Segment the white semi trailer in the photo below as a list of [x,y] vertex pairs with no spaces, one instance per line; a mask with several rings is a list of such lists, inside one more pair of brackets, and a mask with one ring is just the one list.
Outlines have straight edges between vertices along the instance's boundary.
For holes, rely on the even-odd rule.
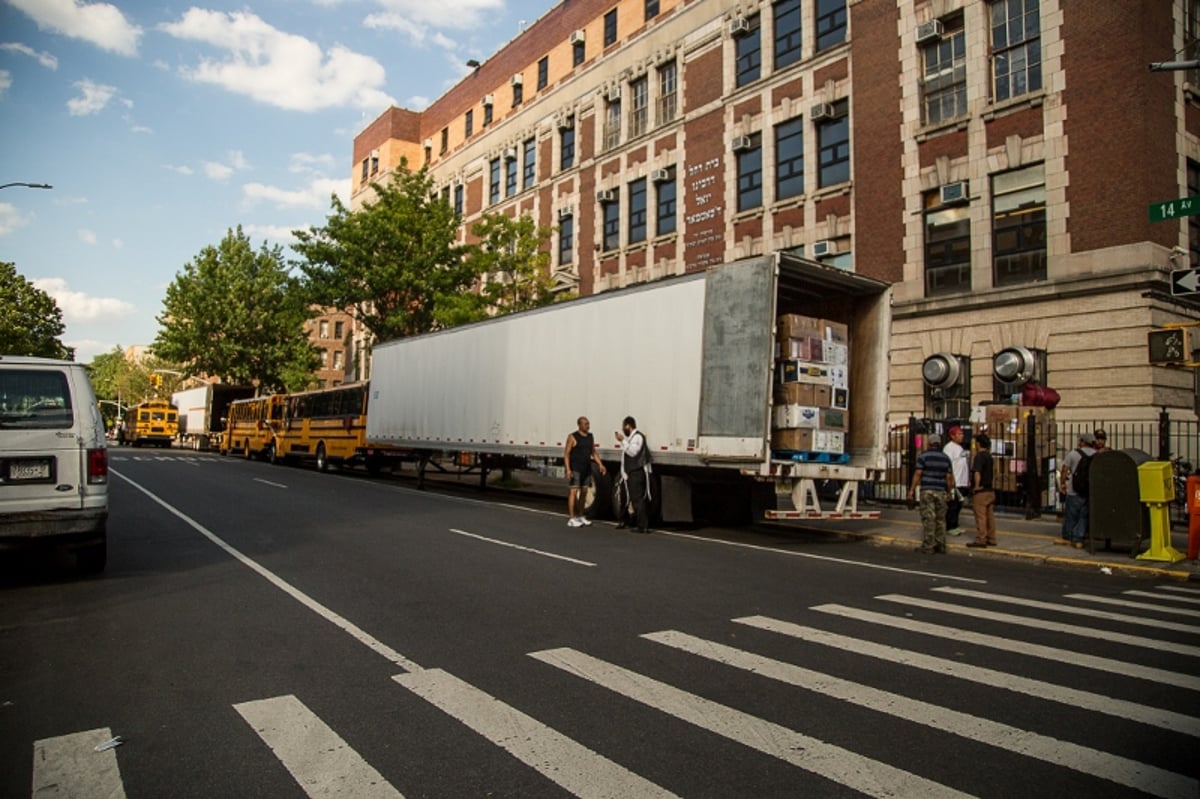
[[177,408],[179,421],[178,432],[182,445],[199,451],[219,447],[221,437],[225,429],[229,406],[234,400],[255,396],[255,389],[250,386],[239,386],[220,384],[207,384],[197,387],[172,393],[172,403]]
[[[781,252],[730,263],[703,272],[649,283],[429,334],[376,344],[373,353],[366,438],[368,450],[415,452],[422,465],[445,454],[476,455],[487,464],[562,457],[566,439],[581,414],[590,418],[600,454],[614,474],[619,460],[614,434],[627,414],[635,417],[651,448],[658,518],[675,521],[739,509],[772,518],[840,518],[877,516],[857,509],[857,483],[874,477],[884,466],[891,314],[889,285]],[[800,461],[778,457],[771,447],[776,318],[783,313],[803,314],[843,323],[849,330],[847,459],[815,457]],[[826,481],[840,489],[833,509],[821,508],[817,485]],[[611,495],[606,479],[595,491],[596,511],[610,511]]]

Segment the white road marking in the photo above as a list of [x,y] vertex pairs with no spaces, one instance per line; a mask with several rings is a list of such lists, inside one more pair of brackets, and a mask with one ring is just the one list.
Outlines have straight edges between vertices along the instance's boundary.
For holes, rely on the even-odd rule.
[[[1064,595],[1064,598],[1128,608],[1135,610],[1147,610],[1164,614],[1185,616],[1195,618],[1199,615],[1196,609],[1190,608],[1169,607],[1155,604],[1115,598],[1076,593]],[[1173,598],[1178,600],[1183,598]]]
[[1200,738],[1200,718],[1120,699],[1033,679],[967,663],[937,657],[914,651],[868,641],[762,616],[752,616],[734,619],[738,623],[798,639],[882,660],[888,663],[911,667],[983,685],[1149,725]]
[[641,637],[715,661],[881,713],[1086,774],[1159,796],[1174,799],[1195,799],[1200,782],[1193,778],[1116,755],[857,683],[737,649],[676,631],[645,634]]
[[287,489],[289,487],[287,485],[267,480],[260,478],[253,478],[253,481],[277,488],[283,489]]
[[404,799],[384,777],[362,758],[335,732],[293,695],[239,703],[233,706],[268,746],[309,797],[347,797],[353,799]]
[[109,728],[100,728],[36,741],[33,746],[32,798],[39,799],[54,797],[64,799],[79,797],[102,797],[106,799],[124,799],[125,795],[115,748],[97,752],[95,747],[111,740],[114,736]]
[[332,610],[318,602],[232,546],[197,522],[133,480],[110,469],[110,473],[115,475],[143,493],[156,503],[204,536],[235,559],[257,573],[289,596],[348,634],[375,653],[381,655],[394,664],[409,671],[418,671],[421,667]]
[[1174,602],[1179,602],[1196,604],[1200,605],[1200,597],[1176,596],[1174,595],[1135,590],[1123,591],[1123,595],[1146,597],[1162,600],[1166,600]]
[[604,757],[479,689],[439,669],[428,669],[418,673],[397,675],[394,680],[518,759],[564,789],[583,799],[638,799],[642,797],[673,797],[670,792]]
[[967,794],[911,773],[674,687],[572,649],[560,648],[531,653],[532,657],[679,719],[870,796],[882,797],[963,797]]
[[1160,585],[1156,587],[1160,590],[1180,593],[1184,593],[1192,595],[1200,595],[1200,588],[1196,588],[1174,585]]
[[1200,657],[1200,647],[1164,641],[1159,639],[1082,626],[1066,624],[1045,619],[1021,616],[978,608],[969,608],[922,598],[894,594],[878,595],[875,599],[965,616],[975,619],[995,621],[1042,630],[1062,633],[1101,640],[1107,643],[1116,643],[1189,656]]
[[508,542],[453,528],[450,528],[450,532],[482,541],[547,557],[561,560],[585,566],[593,567],[598,564],[582,560]]
[[932,589],[932,591],[976,599],[1068,614],[1085,616],[1090,618],[1168,630],[1200,634],[1200,626],[1191,625],[1095,610],[1056,603],[946,586]]
[[809,608],[815,611],[951,640],[1028,656],[1136,678],[1200,692],[1200,678],[1194,675],[1160,669],[1074,651],[1041,645],[1025,641],[980,633],[958,628],[933,624],[835,604],[827,604]]

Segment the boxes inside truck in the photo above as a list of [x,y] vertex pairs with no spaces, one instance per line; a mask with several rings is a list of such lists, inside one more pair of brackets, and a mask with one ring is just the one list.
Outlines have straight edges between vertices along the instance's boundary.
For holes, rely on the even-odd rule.
[[776,358],[774,398],[772,417],[772,450],[783,453],[809,453],[844,458],[846,437],[849,421],[849,341],[848,326],[839,322],[796,314],[782,314],[776,321]]

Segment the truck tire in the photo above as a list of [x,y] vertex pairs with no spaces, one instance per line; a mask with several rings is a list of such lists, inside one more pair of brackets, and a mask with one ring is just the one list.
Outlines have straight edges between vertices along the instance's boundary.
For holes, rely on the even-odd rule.
[[326,452],[325,446],[323,442],[319,442],[316,451],[316,467],[319,472],[328,472],[330,466]]
[[613,481],[609,474],[601,474],[594,471],[592,477],[592,483],[583,493],[583,514],[590,519],[601,520],[613,519]]
[[266,460],[273,465],[278,465],[282,459],[277,451],[277,449],[274,441],[273,441],[267,445],[264,452]]

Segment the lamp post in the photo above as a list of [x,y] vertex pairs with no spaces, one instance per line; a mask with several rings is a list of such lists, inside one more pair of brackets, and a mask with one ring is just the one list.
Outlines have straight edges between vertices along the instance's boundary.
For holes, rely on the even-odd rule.
[[18,186],[37,189],[52,189],[53,185],[41,183],[17,182],[11,182],[4,184],[0,184],[0,189]]

